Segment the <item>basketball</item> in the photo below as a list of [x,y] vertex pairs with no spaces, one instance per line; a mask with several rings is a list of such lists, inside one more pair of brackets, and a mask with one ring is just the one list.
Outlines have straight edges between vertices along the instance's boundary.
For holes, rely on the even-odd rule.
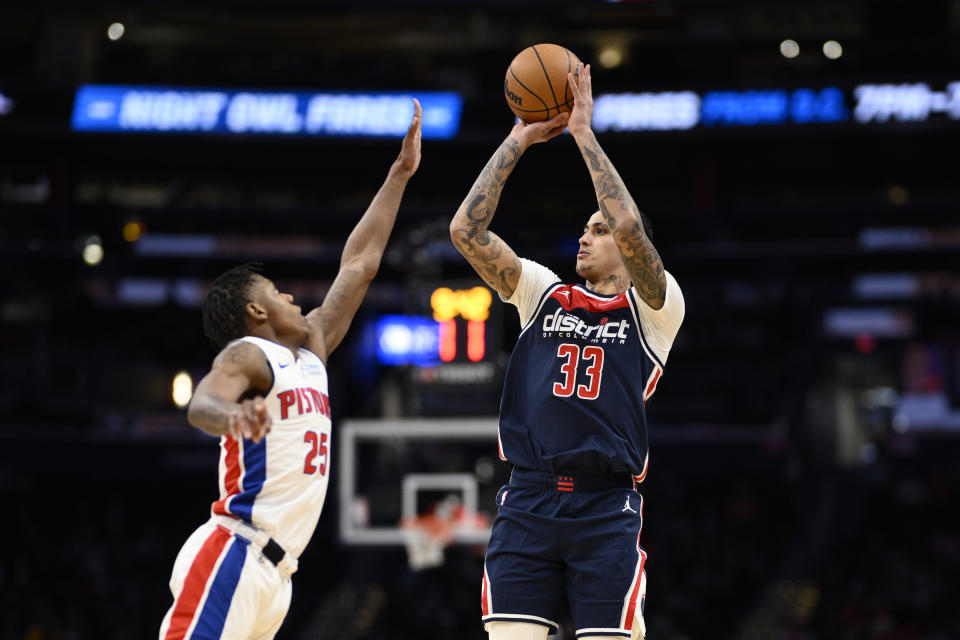
[[523,122],[530,123],[548,120],[563,112],[569,111],[573,108],[574,97],[567,80],[567,72],[577,75],[579,59],[566,48],[553,44],[537,44],[523,50],[513,60],[508,67],[504,83],[504,94],[510,108]]

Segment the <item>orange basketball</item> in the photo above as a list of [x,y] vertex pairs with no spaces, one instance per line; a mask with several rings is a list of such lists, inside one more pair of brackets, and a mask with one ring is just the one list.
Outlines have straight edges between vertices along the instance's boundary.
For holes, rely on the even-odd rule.
[[551,44],[537,44],[525,49],[518,54],[509,65],[504,82],[504,94],[510,108],[520,119],[527,123],[549,120],[560,113],[569,111],[573,108],[574,97],[567,80],[567,72],[577,75],[579,59],[571,52],[562,46]]

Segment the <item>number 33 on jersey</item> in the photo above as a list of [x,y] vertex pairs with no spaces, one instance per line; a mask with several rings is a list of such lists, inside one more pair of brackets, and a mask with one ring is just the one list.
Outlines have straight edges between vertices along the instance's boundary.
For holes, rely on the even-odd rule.
[[[633,287],[619,294],[601,295],[578,284],[560,284],[553,273],[531,261],[522,261],[523,269],[517,290],[509,302],[518,306],[523,327],[506,370],[500,416],[500,456],[522,468],[557,474],[611,474],[627,472],[641,478],[644,474],[647,460],[646,400],[652,395],[661,376],[668,349],[680,321],[671,321],[667,337],[657,324],[673,310],[653,311],[640,299]],[[670,302],[683,303],[673,278],[668,275]]]

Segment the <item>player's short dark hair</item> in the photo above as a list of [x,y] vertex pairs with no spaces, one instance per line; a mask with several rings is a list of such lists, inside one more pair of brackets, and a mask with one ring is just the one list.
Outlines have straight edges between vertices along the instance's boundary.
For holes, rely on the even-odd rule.
[[246,314],[245,308],[250,299],[249,292],[255,276],[261,273],[262,267],[261,263],[248,263],[231,268],[216,278],[203,303],[202,314],[204,333],[218,352],[231,341],[241,337],[247,333]]

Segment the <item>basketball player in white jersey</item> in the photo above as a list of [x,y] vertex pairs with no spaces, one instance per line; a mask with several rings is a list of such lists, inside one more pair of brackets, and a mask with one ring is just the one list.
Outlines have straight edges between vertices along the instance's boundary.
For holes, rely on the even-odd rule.
[[252,264],[233,268],[217,278],[203,305],[204,332],[220,351],[209,373],[199,383],[187,411],[190,424],[222,439],[219,471],[220,497],[211,508],[211,518],[191,535],[177,556],[170,580],[174,601],[160,626],[160,640],[269,639],[275,636],[288,610],[292,592],[291,577],[319,519],[327,489],[330,464],[330,410],[325,362],[344,336],[378,268],[407,183],[419,166],[422,110],[414,100],[414,117],[386,180],[345,243],[338,273],[322,305],[304,316],[291,295],[283,293]]

